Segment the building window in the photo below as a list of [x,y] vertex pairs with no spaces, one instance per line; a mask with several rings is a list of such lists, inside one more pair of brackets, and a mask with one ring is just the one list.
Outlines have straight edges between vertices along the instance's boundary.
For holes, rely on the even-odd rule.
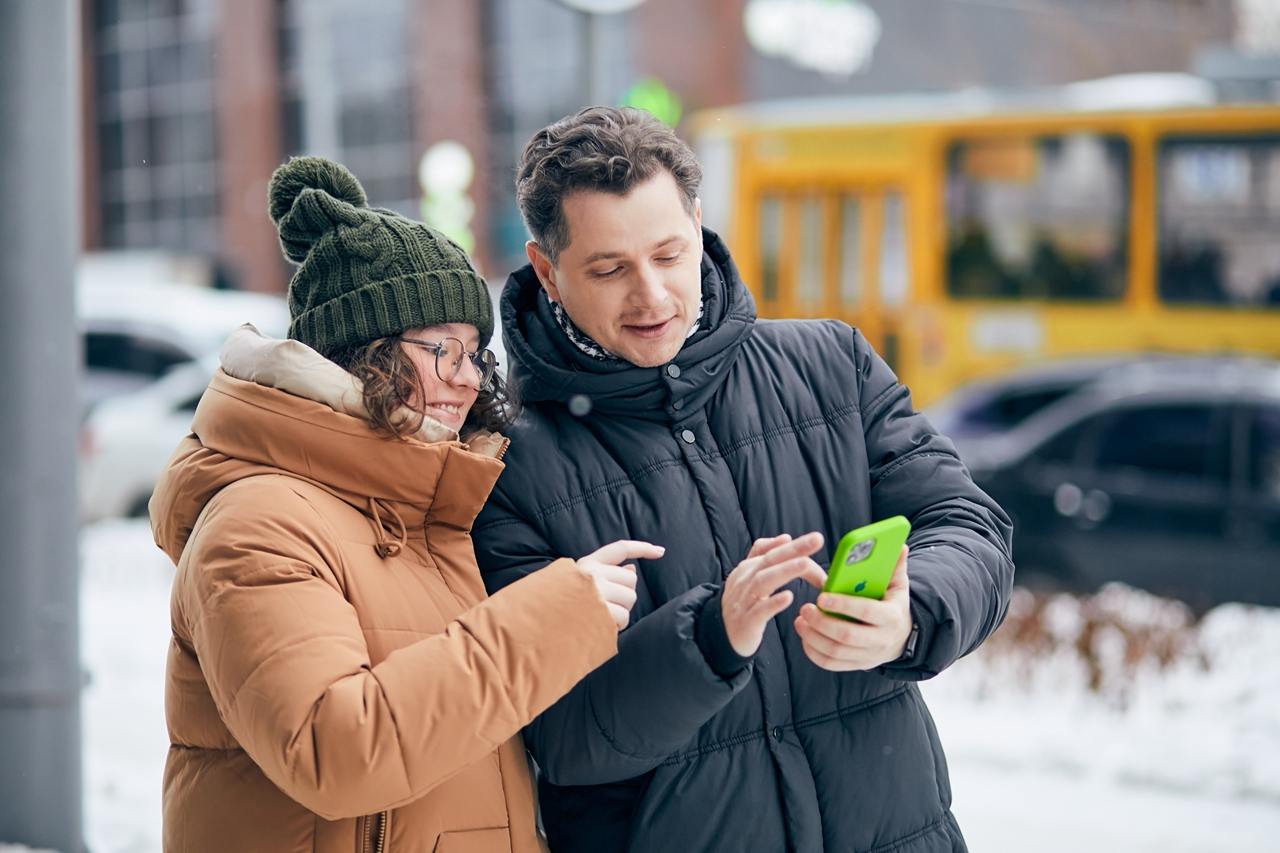
[[105,248],[161,248],[213,255],[218,247],[216,146],[213,59],[217,4],[212,0],[168,0],[150,3],[125,0],[96,0],[93,8],[95,91],[102,241]]
[[389,208],[419,218],[411,92],[408,11],[406,0],[382,0],[375,4],[354,0],[280,0],[277,41],[280,61],[284,144],[287,154],[318,154],[331,157],[345,164],[362,183],[371,205]]

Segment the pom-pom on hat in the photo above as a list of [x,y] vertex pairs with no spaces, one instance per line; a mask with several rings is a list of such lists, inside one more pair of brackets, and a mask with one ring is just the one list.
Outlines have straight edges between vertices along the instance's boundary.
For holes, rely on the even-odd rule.
[[268,188],[269,213],[278,230],[284,255],[299,267],[290,282],[288,296],[291,319],[289,335],[329,357],[347,348],[414,328],[444,323],[468,323],[480,330],[481,346],[487,345],[494,327],[489,291],[464,251],[440,232],[388,210],[368,207],[363,187],[346,167],[321,157],[295,157],[275,170]]

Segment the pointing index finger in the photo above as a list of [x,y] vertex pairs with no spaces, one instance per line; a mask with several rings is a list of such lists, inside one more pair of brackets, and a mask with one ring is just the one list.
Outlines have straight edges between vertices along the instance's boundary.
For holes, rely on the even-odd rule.
[[628,560],[641,559],[659,559],[665,554],[665,547],[642,541],[632,540],[619,540],[601,547],[591,554],[591,558],[610,564],[618,564]]
[[764,568],[781,563],[796,557],[807,557],[817,552],[822,547],[824,539],[821,533],[811,532],[789,542],[778,545],[761,556],[759,568]]

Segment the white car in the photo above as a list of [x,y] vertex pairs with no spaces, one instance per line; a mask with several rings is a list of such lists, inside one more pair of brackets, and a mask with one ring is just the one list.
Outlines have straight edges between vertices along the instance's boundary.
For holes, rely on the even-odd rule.
[[145,517],[154,485],[180,440],[189,433],[194,411],[218,364],[215,354],[180,365],[159,380],[139,390],[101,401],[89,414],[82,426],[80,461],[80,504],[82,522],[90,522],[109,517]]
[[[116,386],[96,400],[82,424],[80,462],[80,505],[82,522],[89,522],[112,517],[144,517],[155,483],[180,440],[190,432],[191,419],[200,397],[218,366],[216,351],[229,333],[242,323],[250,320],[267,336],[285,338],[289,313],[282,299],[255,294],[233,293],[179,285],[111,286],[81,292],[81,317],[94,317],[94,328],[109,328],[112,322],[135,330],[147,328],[153,341],[169,341],[183,355],[174,358],[158,381],[139,373],[129,378],[132,388]],[[503,360],[500,332],[496,332],[490,345]]]
[[193,361],[217,349],[232,330],[249,321],[270,336],[283,337],[288,329],[289,312],[284,299],[264,294],[216,290],[187,284],[150,281],[81,281],[77,290],[77,314],[84,345],[84,372],[82,382],[83,410],[88,411],[104,400],[145,387],[175,366]]

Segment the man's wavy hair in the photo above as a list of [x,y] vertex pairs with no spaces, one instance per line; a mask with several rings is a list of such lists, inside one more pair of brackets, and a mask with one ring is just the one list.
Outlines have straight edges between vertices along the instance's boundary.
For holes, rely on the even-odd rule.
[[[425,415],[417,413],[411,419],[401,419],[396,415],[407,408],[412,412],[411,401],[425,394],[423,381],[411,359],[400,344],[400,336],[395,335],[347,348],[331,355],[330,359],[359,379],[363,387],[363,400],[371,427],[380,432],[403,439],[416,435],[425,421]],[[501,375],[496,371],[488,386],[480,391],[463,424],[461,435],[467,435],[479,429],[498,431],[507,429],[514,421],[519,409],[514,394]]]
[[525,225],[543,253],[554,263],[571,240],[561,206],[564,199],[577,190],[599,191],[623,195],[664,168],[675,178],[686,212],[692,216],[702,175],[700,166],[690,147],[671,130],[646,111],[629,108],[591,107],[556,122],[537,132],[525,147],[518,164],[516,186],[517,200]]

